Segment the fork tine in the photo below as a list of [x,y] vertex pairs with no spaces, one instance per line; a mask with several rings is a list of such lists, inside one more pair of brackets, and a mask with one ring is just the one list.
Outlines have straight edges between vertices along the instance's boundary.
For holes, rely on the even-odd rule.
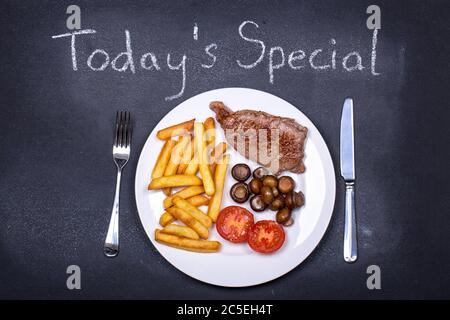
[[120,121],[119,115],[119,111],[116,111],[116,122],[115,127],[114,140],[113,145],[116,146],[118,145],[118,140],[119,124],[119,119]]
[[119,118],[119,123],[118,140],[118,146],[121,147],[123,142],[123,111],[120,111]]
[[130,114],[130,131],[128,137],[128,145],[132,146],[131,145],[131,139],[133,132],[133,127],[131,121],[131,111]]
[[131,112],[128,112],[128,116],[127,129],[128,127],[127,134],[127,138],[126,145],[129,146],[131,145],[132,130],[131,119]]
[[122,141],[121,145],[123,148],[126,144],[126,129],[127,131],[126,125],[127,111],[123,111],[122,118]]
[[126,147],[128,147],[128,143],[129,127],[129,119],[130,115],[129,111],[126,111],[125,114],[125,133],[124,138],[125,136],[124,145]]
[[122,129],[121,146],[125,146],[125,141],[126,135],[125,137],[126,131],[126,111],[122,111],[122,123],[121,121]]

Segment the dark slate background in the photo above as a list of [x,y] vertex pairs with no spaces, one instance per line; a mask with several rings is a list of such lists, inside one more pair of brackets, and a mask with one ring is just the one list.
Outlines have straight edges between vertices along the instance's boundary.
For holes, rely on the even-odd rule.
[[[235,299],[358,298],[449,298],[450,275],[449,148],[448,8],[445,1],[327,1],[320,1],[186,1],[2,1],[0,8],[1,33],[0,104],[0,298],[231,298]],[[280,279],[253,288],[229,289],[203,284],[179,272],[161,257],[147,238],[140,224],[134,198],[134,174],[140,150],[153,127],[170,110],[185,99],[211,89],[236,86],[255,88],[275,94],[299,107],[318,127],[329,147],[338,174],[339,164],[339,122],[343,98],[351,95],[355,101],[358,234],[360,250],[358,262],[349,266],[342,258],[344,188],[339,176],[334,214],[327,232],[319,246],[304,263]],[[369,66],[371,32],[365,26],[367,6],[374,3],[382,8],[382,27],[379,34],[377,68],[381,75],[374,78],[367,69],[362,72],[317,72],[308,67],[301,71],[283,70],[276,72],[273,86],[268,82],[267,59],[252,71],[239,68],[234,60],[254,61],[259,51],[238,37],[238,27],[244,20],[253,20],[260,25],[259,30],[247,29],[270,47],[280,45],[288,52],[296,49],[313,50],[320,47],[329,51],[331,37],[337,40],[338,56],[354,50],[362,52],[364,66]],[[111,157],[111,149],[114,114],[118,108],[128,108],[134,116],[135,125],[131,159],[124,172],[121,199],[121,253],[117,259],[106,259],[101,252],[110,216],[116,172]],[[125,49],[124,29],[130,29],[134,53],[156,52],[163,70],[157,73],[139,70],[136,74],[124,74],[113,71],[93,72],[86,67],[86,58],[95,48],[105,48],[113,57]],[[70,4],[78,4],[82,11],[82,27],[97,29],[98,35],[81,38],[78,42],[80,71],[72,72],[68,39],[52,40],[51,35],[67,32],[65,9]],[[165,56],[170,51],[178,58],[183,52],[188,55],[187,86],[182,98],[167,103],[163,98],[179,91],[181,78],[179,72],[166,70]],[[369,291],[366,287],[366,267],[372,264],[380,265],[382,272],[382,291]],[[82,290],[66,290],[66,267],[71,264],[80,265],[82,272]],[[198,67],[205,60],[204,47],[213,42],[218,44],[216,65],[211,70]],[[195,21],[199,26],[199,41],[192,41],[192,29]]]

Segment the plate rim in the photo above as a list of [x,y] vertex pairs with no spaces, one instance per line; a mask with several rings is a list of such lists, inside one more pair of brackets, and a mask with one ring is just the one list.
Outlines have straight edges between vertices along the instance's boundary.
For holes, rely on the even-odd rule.
[[[305,114],[293,104],[286,100],[271,93],[261,90],[243,87],[222,87],[201,92],[182,101],[168,111],[157,123],[150,132],[141,148],[135,171],[134,182],[134,189],[137,212],[140,224],[143,230],[145,235],[161,257],[165,260],[177,270],[190,277],[206,284],[223,287],[240,288],[251,287],[271,282],[282,277],[302,264],[317,248],[328,230],[334,212],[336,197],[336,175],[333,161],[328,146],[319,130],[306,114]],[[200,95],[216,91],[229,90],[247,90],[272,96],[283,101],[293,107],[305,117],[308,119],[320,137],[319,143],[323,145],[325,151],[324,168],[324,172],[331,170],[330,175],[333,177],[331,186],[328,182],[326,188],[332,187],[329,191],[332,198],[330,212],[326,224],[318,224],[316,228],[321,227],[320,237],[317,243],[304,258],[303,260],[295,264],[290,268],[270,279],[249,284],[241,285],[226,285],[228,284],[210,282],[195,276],[177,267],[171,259],[162,254],[155,244],[151,236],[147,232],[145,227],[139,210],[138,189],[138,170],[140,166],[144,148],[147,144],[154,130],[164,119],[167,115],[182,104]],[[328,168],[325,168],[327,164],[329,164]]]

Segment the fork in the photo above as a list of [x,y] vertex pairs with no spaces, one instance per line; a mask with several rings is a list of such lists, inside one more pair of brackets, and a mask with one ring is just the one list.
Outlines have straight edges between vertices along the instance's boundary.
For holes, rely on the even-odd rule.
[[115,194],[111,216],[110,222],[104,246],[104,254],[108,257],[114,257],[118,255],[119,251],[119,204],[121,176],[122,170],[128,161],[130,156],[131,132],[132,134],[131,119],[130,111],[117,111],[116,116],[115,133],[113,147],[113,160],[117,167],[117,177]]

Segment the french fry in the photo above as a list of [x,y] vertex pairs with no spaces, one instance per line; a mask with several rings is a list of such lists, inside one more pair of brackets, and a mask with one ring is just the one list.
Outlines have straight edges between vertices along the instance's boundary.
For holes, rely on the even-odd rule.
[[199,167],[199,164],[197,159],[195,155],[195,153],[193,157],[191,160],[185,170],[184,174],[195,175],[196,175]]
[[192,186],[182,189],[171,196],[164,199],[163,204],[164,208],[167,208],[173,205],[172,201],[174,196],[178,196],[184,199],[192,197],[204,193],[204,189],[203,186]]
[[209,198],[206,197],[202,195],[197,195],[186,199],[190,204],[196,207],[202,206],[204,205],[208,205],[209,203]]
[[157,138],[161,140],[166,140],[171,138],[172,137],[185,134],[191,130],[194,124],[195,120],[196,119],[191,119],[191,120],[174,125],[160,130],[157,133]]
[[166,233],[164,234],[169,234],[181,237],[197,240],[199,239],[199,235],[192,229],[188,227],[174,224],[169,224],[165,226],[161,232]]
[[199,169],[201,176],[203,180],[203,184],[205,189],[205,193],[210,196],[214,194],[215,190],[214,183],[208,164],[208,157],[206,148],[206,144],[204,134],[204,128],[203,123],[197,121],[194,125],[194,136],[195,152],[195,156],[200,159],[199,164]]
[[171,155],[171,152],[177,141],[173,140],[167,140],[161,150],[154,167],[151,175],[152,179],[162,177],[164,174],[164,172]]
[[215,130],[215,123],[214,118],[210,117],[204,121],[205,135],[206,144],[209,146],[214,146],[215,144],[216,133]]
[[207,228],[195,218],[193,216],[182,209],[177,207],[171,207],[167,209],[167,211],[178,220],[182,222],[193,229],[201,238],[206,239],[208,238],[209,234],[209,232]]
[[[188,202],[188,201],[177,196],[176,195],[173,199],[173,204],[174,202],[175,207],[179,208],[193,217],[204,226],[208,229],[212,224],[211,218],[195,206]],[[170,208],[166,209],[171,213]]]
[[171,156],[166,167],[164,172],[164,176],[168,176],[175,175],[177,172],[178,165],[180,164],[183,153],[187,145],[190,141],[191,139],[189,135],[183,135],[185,136],[181,136],[178,142],[173,149],[171,153]]
[[214,150],[216,138],[215,122],[213,117],[209,117],[204,121],[205,137],[205,146],[207,154],[208,163],[210,167],[210,168],[211,176],[214,177],[214,173],[211,169],[213,169],[211,166],[213,162],[212,153],[213,148]]
[[[186,199],[191,205],[198,207],[198,206],[207,205],[209,204],[209,200],[208,198],[201,195],[196,195]],[[169,212],[165,211],[161,216],[159,221],[160,225],[164,227],[165,226],[175,221],[176,219]]]
[[[169,176],[174,175],[177,173],[177,169],[179,164],[181,160],[182,155],[186,146],[190,141],[190,135],[184,135],[179,138],[179,139],[177,143],[173,148],[171,154],[171,156],[167,164],[166,168],[164,172],[164,176]],[[165,195],[170,196],[171,194],[171,188],[164,188],[163,191]]]
[[226,154],[217,165],[215,172],[215,186],[216,192],[211,198],[209,204],[208,211],[208,215],[214,223],[216,221],[220,210],[222,199],[225,179],[228,165],[229,161],[229,156],[230,155]]
[[191,139],[187,145],[184,151],[179,165],[177,170],[177,174],[183,174],[185,171],[192,158],[193,158],[194,150],[192,139]]
[[203,153],[203,162],[199,164],[199,169],[203,182],[204,187],[205,189],[205,193],[210,196],[214,195],[215,191],[215,187],[213,177],[208,164],[207,154],[205,149]]
[[223,142],[220,142],[213,150],[211,155],[210,168],[211,173],[214,174],[215,169],[217,162],[221,159],[223,155],[226,151],[228,146],[227,147],[227,143]]
[[163,244],[171,246],[177,248],[197,252],[207,253],[210,252],[215,252],[219,251],[221,246],[220,242],[216,241],[202,240],[197,240],[180,237],[179,236],[166,234],[157,229],[155,231],[155,240]]
[[168,197],[171,196],[172,190],[173,189],[169,187],[167,188],[163,188],[162,190],[164,194]]
[[148,190],[152,190],[159,189],[176,187],[187,186],[202,185],[203,183],[201,179],[196,176],[192,175],[174,175],[170,176],[165,176],[153,179],[148,186]]
[[175,219],[171,214],[166,211],[161,215],[159,222],[160,225],[164,227],[165,226],[175,221]]

